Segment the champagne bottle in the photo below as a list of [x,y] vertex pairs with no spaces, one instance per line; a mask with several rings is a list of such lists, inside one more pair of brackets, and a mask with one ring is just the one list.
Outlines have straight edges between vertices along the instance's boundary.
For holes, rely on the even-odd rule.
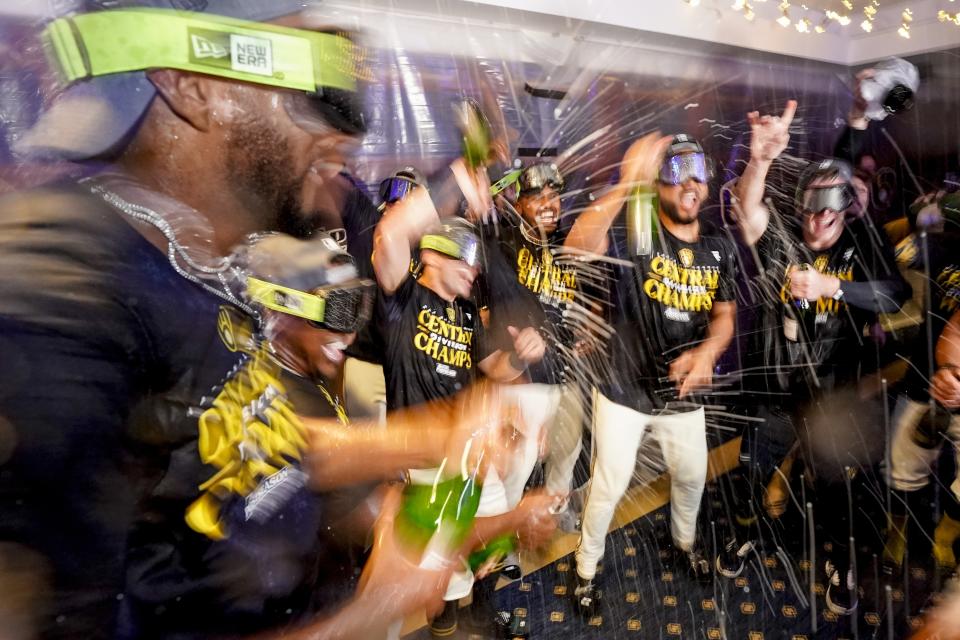
[[489,122],[476,101],[470,98],[466,98],[454,106],[455,117],[462,136],[462,154],[468,166],[475,168],[487,165],[492,143],[492,130]]
[[629,255],[634,256],[645,256],[652,254],[654,238],[658,230],[658,225],[654,203],[654,192],[639,186],[632,190],[627,202],[626,219],[627,243]]
[[411,481],[404,490],[401,506],[395,521],[395,529],[399,539],[420,566],[426,568],[437,568],[461,546],[470,530],[480,501],[480,485],[473,476],[461,471],[448,478],[444,473],[444,465],[435,470],[411,470]]
[[468,560],[471,571],[476,573],[479,567],[488,561],[499,562],[515,550],[516,546],[516,540],[514,534],[504,534],[492,539],[489,543],[471,553]]

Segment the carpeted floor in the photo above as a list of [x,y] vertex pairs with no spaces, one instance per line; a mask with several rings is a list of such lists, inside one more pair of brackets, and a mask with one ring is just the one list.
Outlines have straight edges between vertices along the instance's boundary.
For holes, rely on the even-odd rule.
[[[917,535],[903,575],[885,576],[876,561],[881,549],[882,509],[862,507],[877,503],[875,493],[863,485],[854,496],[859,513],[857,531],[870,530],[858,542],[858,570],[861,595],[858,615],[838,618],[825,607],[826,580],[823,567],[823,545],[818,542],[814,589],[815,631],[809,606],[809,553],[805,551],[804,521],[798,512],[786,517],[780,535],[784,541],[779,554],[774,543],[767,543],[768,549],[751,553],[744,574],[733,580],[716,577],[704,585],[693,580],[683,570],[673,567],[668,553],[669,531],[669,507],[660,508],[609,534],[600,581],[604,592],[600,614],[587,620],[576,613],[571,596],[574,567],[571,553],[497,591],[499,608],[527,618],[531,638],[577,639],[582,638],[735,638],[744,640],[818,638],[907,638],[923,607],[928,606],[939,581],[929,556],[929,542]],[[702,536],[710,552],[715,536],[719,543],[727,524],[721,484],[713,481],[708,487],[702,517]],[[408,637],[419,640],[431,637],[425,628]],[[476,639],[483,637],[462,632],[454,637]]]

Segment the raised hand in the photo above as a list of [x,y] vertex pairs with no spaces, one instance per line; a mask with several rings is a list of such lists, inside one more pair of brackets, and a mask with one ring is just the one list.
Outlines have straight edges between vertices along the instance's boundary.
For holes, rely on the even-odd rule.
[[797,104],[796,100],[789,100],[781,116],[760,115],[758,111],[747,113],[747,119],[751,129],[751,159],[762,162],[770,162],[779,156],[787,147],[789,140],[789,128],[796,112]]
[[625,154],[621,164],[621,183],[631,186],[642,185],[651,187],[658,176],[664,153],[672,140],[671,136],[661,136],[659,130],[647,135],[632,143]]

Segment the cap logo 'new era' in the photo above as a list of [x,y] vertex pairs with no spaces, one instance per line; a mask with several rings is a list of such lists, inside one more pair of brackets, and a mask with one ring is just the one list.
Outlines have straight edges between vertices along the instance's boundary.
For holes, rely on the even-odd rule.
[[198,64],[263,76],[273,76],[272,42],[268,39],[207,29],[189,28],[190,61]]

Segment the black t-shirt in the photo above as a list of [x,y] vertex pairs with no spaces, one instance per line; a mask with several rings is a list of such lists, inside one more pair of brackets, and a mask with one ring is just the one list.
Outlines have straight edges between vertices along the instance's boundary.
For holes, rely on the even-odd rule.
[[380,330],[386,345],[384,370],[388,408],[392,410],[448,397],[467,387],[477,377],[477,365],[488,355],[481,319],[472,302],[459,299],[448,302],[409,275],[392,296],[381,295],[379,302]]
[[781,225],[775,217],[755,248],[761,272],[755,283],[754,293],[762,300],[760,325],[750,350],[757,367],[744,379],[749,387],[762,389],[766,392],[788,394],[792,401],[801,400],[818,390],[823,392],[857,380],[862,374],[877,369],[876,347],[864,334],[867,327],[877,320],[877,312],[849,304],[844,298],[838,300],[822,298],[804,307],[790,296],[787,272],[791,265],[805,265],[821,273],[832,275],[844,282],[862,282],[892,279],[901,281],[889,244],[859,221],[848,222],[837,242],[825,251],[813,251],[801,240],[800,227]]
[[[352,592],[352,567],[330,547],[335,543],[325,532],[331,518],[328,497],[310,491],[302,464],[305,430],[298,416],[347,419],[336,410],[336,402],[310,381],[281,369],[262,349],[254,347],[204,404],[199,420],[199,440],[178,451],[164,479],[146,502],[130,538],[126,606],[135,630],[153,637],[186,638],[231,637],[268,629],[283,629],[338,603]],[[195,508],[205,516],[190,516]]]
[[564,236],[558,232],[551,235],[544,244],[529,236],[517,225],[507,223],[495,228],[491,225],[483,225],[482,230],[487,246],[499,252],[502,259],[488,260],[486,277],[490,292],[488,296],[495,343],[506,349],[512,348],[512,342],[503,334],[506,326],[526,327],[531,326],[541,331],[547,346],[544,358],[528,368],[527,375],[532,383],[559,383],[565,379],[565,355],[573,345],[573,331],[563,314],[568,304],[576,299],[581,288],[576,263],[557,249],[563,246]]
[[611,244],[611,252],[632,262],[632,267],[617,267],[614,302],[614,324],[617,335],[610,340],[613,379],[605,390],[611,400],[646,413],[690,410],[696,407],[695,403],[678,400],[676,384],[668,379],[670,362],[705,339],[711,311],[715,302],[735,301],[735,276],[736,248],[724,232],[701,218],[699,239],[691,244],[679,239],[661,225],[652,253],[646,256],[628,256],[624,237],[616,233]]
[[232,348],[218,317],[234,308],[217,296],[176,273],[164,252],[149,243],[114,209],[83,185],[67,184],[9,195],[0,200],[0,348],[0,413],[2,417],[0,473],[0,540],[33,548],[49,560],[54,588],[42,630],[44,637],[114,638],[119,595],[123,590],[123,564],[127,536],[138,502],[165,477],[169,462],[183,450],[196,449],[197,417],[192,411],[243,355]]
[[[934,368],[930,366],[928,353],[935,354],[937,342],[951,316],[960,308],[960,256],[957,251],[960,246],[960,231],[943,232],[926,235],[926,252],[929,262],[928,266],[930,294],[929,313],[922,329],[914,340],[911,351],[910,364],[902,384],[904,392],[912,399],[919,402],[928,402],[930,381]],[[907,238],[897,246],[897,261],[905,267],[919,269],[924,269],[924,254],[923,239],[915,234]]]

